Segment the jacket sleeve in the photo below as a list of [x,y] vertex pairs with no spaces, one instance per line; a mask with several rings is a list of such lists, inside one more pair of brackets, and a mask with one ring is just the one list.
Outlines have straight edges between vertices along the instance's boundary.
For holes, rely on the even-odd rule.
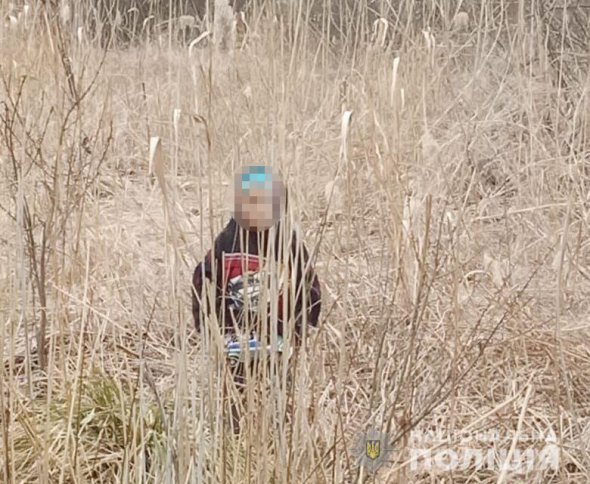
[[304,242],[298,242],[294,238],[294,253],[296,269],[296,281],[297,281],[295,310],[296,310],[296,326],[297,332],[301,332],[304,314],[306,317],[307,324],[316,327],[318,323],[321,310],[321,292],[319,279],[313,268],[309,262],[309,255]]
[[320,287],[319,278],[311,266],[309,270],[310,271],[309,296],[308,301],[310,301],[310,308],[308,318],[308,324],[317,327],[319,319],[321,308],[321,291]]
[[203,284],[205,279],[211,280],[211,263],[212,251],[210,250],[206,255],[203,261],[198,264],[194,271],[192,281],[192,311],[195,327],[198,332],[200,332],[203,312],[202,309]]

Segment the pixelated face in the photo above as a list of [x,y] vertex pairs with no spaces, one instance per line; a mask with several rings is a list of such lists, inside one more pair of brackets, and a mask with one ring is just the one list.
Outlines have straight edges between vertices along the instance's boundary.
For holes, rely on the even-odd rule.
[[268,166],[248,166],[236,173],[234,188],[234,219],[246,230],[266,230],[273,226],[279,219],[284,210],[285,188],[279,175]]

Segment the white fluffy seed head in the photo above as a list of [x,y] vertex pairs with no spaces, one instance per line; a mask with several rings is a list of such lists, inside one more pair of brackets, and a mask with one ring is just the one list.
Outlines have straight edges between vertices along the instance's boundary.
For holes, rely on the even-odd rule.
[[340,155],[342,160],[345,161],[347,160],[348,150],[348,137],[351,121],[352,111],[345,111],[342,116],[341,131],[341,144]]
[[150,141],[149,160],[149,168],[148,175],[155,175],[159,180],[163,175],[164,170],[163,163],[163,159],[161,151],[161,143],[159,137],[151,137]]
[[82,44],[84,40],[84,29],[81,25],[77,30],[77,39],[79,44]]
[[197,26],[196,20],[194,16],[190,15],[183,15],[179,17],[178,18],[178,27],[181,29],[189,28],[193,28]]
[[468,29],[469,25],[469,16],[466,12],[462,11],[457,13],[454,17],[452,22],[452,26],[453,30],[460,31],[464,31]]
[[214,19],[213,40],[215,45],[222,49],[227,50],[233,49],[235,42],[235,22],[233,9],[229,4],[228,0],[215,0],[214,7]]
[[397,83],[397,77],[400,59],[399,57],[395,57],[393,62],[392,73],[392,78],[390,90],[390,101],[393,105],[394,101],[395,90]]
[[175,139],[178,140],[179,132],[179,125],[180,117],[182,112],[180,108],[175,108],[173,111],[173,124],[175,136]]
[[68,24],[71,20],[72,16],[71,12],[71,8],[68,2],[62,2],[60,8],[59,15],[61,23],[64,25]]

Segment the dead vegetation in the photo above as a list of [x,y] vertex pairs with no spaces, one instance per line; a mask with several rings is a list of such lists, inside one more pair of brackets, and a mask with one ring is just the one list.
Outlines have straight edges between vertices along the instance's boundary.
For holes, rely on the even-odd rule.
[[[275,6],[252,4],[245,9],[243,30],[231,40],[238,21],[217,21],[227,33],[216,36],[213,19],[184,39],[132,30],[131,40],[93,34],[92,25],[53,22],[44,8],[3,5],[0,38],[0,333],[3,361],[0,385],[1,482],[364,482],[367,474],[356,465],[355,445],[369,427],[390,433],[394,450],[374,482],[588,482],[590,311],[588,40],[583,2],[565,12],[544,2],[474,2],[407,2],[390,11],[378,2],[356,2],[336,13],[299,0],[276,16]],[[292,213],[314,253],[323,291],[322,325],[298,356],[291,382],[248,393],[250,413],[241,438],[231,439],[222,425],[228,409],[221,403],[225,366],[217,350],[214,331],[201,337],[193,334],[190,306],[190,273],[227,219],[229,181],[238,165],[267,162],[282,170],[291,192]],[[555,469],[535,459],[532,469],[518,463],[526,450],[543,451],[547,435],[559,454]],[[429,467],[410,461],[417,447],[436,453],[442,446],[456,453]],[[486,462],[464,460],[473,449],[486,449]],[[333,25],[348,26],[332,36]]]

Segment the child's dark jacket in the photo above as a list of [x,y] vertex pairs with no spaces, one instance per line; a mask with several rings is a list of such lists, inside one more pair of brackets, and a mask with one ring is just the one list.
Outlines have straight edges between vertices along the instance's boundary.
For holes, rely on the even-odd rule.
[[[201,331],[201,323],[204,311],[201,299],[204,279],[216,282],[215,301],[216,314],[226,333],[233,333],[234,321],[239,321],[241,298],[247,289],[249,299],[255,298],[259,290],[255,287],[258,281],[257,274],[264,257],[268,254],[267,247],[270,231],[259,232],[243,230],[233,218],[215,240],[214,249],[209,251],[202,262],[197,265],[193,275],[192,308],[194,320],[197,331]],[[288,275],[295,271],[295,282],[294,321],[289,324],[295,324],[295,335],[300,337],[304,314],[308,325],[317,326],[321,304],[321,297],[319,281],[309,262],[309,256],[304,244],[293,231],[291,238]],[[282,295],[279,295],[277,330],[279,335],[283,335],[283,326],[289,315],[293,315],[291,297],[288,302],[288,314],[283,317]],[[275,244],[274,259],[278,259],[280,251],[279,231],[277,226]]]

